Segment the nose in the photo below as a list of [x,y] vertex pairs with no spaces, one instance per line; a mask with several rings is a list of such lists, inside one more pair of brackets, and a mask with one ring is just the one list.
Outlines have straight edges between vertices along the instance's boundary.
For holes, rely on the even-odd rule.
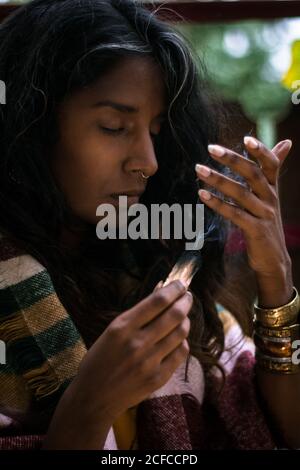
[[145,175],[149,176],[153,176],[157,172],[158,168],[158,164],[156,156],[154,147],[153,138],[149,132],[146,132],[141,135],[137,137],[130,147],[129,151],[129,155],[125,162],[124,167],[126,172],[138,172],[142,171]]

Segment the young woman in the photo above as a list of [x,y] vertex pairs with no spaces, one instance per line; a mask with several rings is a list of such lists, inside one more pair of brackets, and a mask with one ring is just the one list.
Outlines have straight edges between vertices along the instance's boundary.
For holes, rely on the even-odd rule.
[[[0,175],[0,226],[2,235],[0,253],[0,338],[7,347],[6,362],[0,366],[1,448],[92,449],[130,449],[273,448],[279,446],[296,447],[300,445],[300,376],[296,365],[291,362],[292,339],[297,337],[298,295],[293,286],[290,258],[285,245],[278,196],[279,169],[290,151],[291,141],[282,141],[272,151],[252,137],[244,141],[252,160],[217,144],[219,137],[216,115],[190,48],[173,28],[133,0],[35,0],[20,9],[0,26],[0,77],[6,85],[7,104],[1,106]],[[202,249],[201,267],[189,287],[177,280],[162,288],[157,282],[165,279],[185,245],[185,240],[99,239],[96,235],[98,205],[111,202],[118,210],[118,195],[128,195],[129,205],[139,201],[150,208],[152,204],[196,204],[200,198],[205,207],[206,230],[214,230]],[[254,359],[255,345],[242,331],[247,313],[232,306],[231,315],[217,303],[224,281],[225,221],[233,222],[244,233],[249,263],[257,280],[256,333],[257,368]],[[225,167],[246,181],[247,185],[225,173]]]

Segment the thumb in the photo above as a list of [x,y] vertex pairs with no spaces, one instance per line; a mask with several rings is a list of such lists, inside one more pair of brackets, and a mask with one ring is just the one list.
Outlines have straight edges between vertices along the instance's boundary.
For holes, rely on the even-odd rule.
[[279,142],[272,150],[272,151],[278,158],[279,159],[281,164],[284,162],[289,153],[292,146],[292,141],[290,140],[286,140]]

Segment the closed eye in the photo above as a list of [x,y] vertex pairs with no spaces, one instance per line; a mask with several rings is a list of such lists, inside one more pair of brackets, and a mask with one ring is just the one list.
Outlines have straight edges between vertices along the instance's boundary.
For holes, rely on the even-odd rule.
[[112,134],[116,134],[120,133],[124,131],[124,128],[119,128],[115,129],[111,128],[101,127],[102,130],[107,133]]
[[[113,134],[117,135],[123,133],[125,130],[125,128],[116,128],[118,129],[113,128],[101,127],[99,128],[104,132],[108,134]],[[160,132],[156,133],[150,133],[150,134],[153,139],[157,139],[160,134]]]

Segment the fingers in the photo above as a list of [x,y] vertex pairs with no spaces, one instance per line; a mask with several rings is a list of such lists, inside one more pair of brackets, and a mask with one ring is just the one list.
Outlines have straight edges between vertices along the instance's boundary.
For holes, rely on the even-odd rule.
[[179,298],[186,293],[187,289],[181,280],[176,280],[165,287],[158,289],[129,310],[122,314],[122,320],[130,322],[130,325],[134,328],[138,329],[144,326],[168,308]]
[[187,340],[190,330],[190,320],[187,316],[172,332],[160,341],[154,345],[153,349],[154,353],[152,358],[157,361],[161,361],[173,351],[179,347],[186,338]]
[[208,191],[204,190],[200,190],[199,195],[202,201],[209,207],[218,213],[232,222],[239,227],[246,233],[250,233],[252,229],[256,226],[256,221],[260,219],[258,219],[247,212],[241,208],[229,203],[225,202]]
[[276,145],[272,150],[272,152],[276,154],[279,159],[279,154],[282,154],[287,155],[289,152],[293,144],[291,140],[287,139],[283,141],[281,141],[278,143]]
[[209,145],[209,152],[214,159],[230,168],[233,171],[237,173],[245,179],[250,187],[253,193],[261,199],[268,201],[273,197],[273,195],[266,177],[261,168],[254,162],[240,155],[235,152],[218,145]]
[[[189,345],[187,339],[184,339],[177,347],[168,354],[161,360],[160,358],[153,360],[153,357],[149,358],[144,361],[142,365],[142,369],[146,370],[149,378],[147,382],[153,384],[152,391],[154,391],[166,384],[169,380],[173,374],[176,369],[186,360],[189,354],[190,350]],[[149,368],[151,372],[149,374]]]
[[187,358],[189,354],[190,350],[189,345],[187,340],[185,339],[178,347],[167,356],[164,359],[161,363],[160,372],[161,375],[164,376],[169,375],[169,378],[173,373]]
[[263,172],[270,184],[275,185],[278,176],[278,172],[280,167],[280,161],[278,157],[262,143],[256,139],[252,137],[245,137],[244,142],[245,146],[249,152],[259,163]]
[[[145,344],[153,344],[158,343],[164,338],[177,328],[180,329],[187,317],[187,316],[191,309],[193,302],[193,298],[192,293],[188,292],[178,300],[169,308],[163,312],[160,316],[156,318],[145,327],[143,329],[143,335]],[[176,343],[175,347],[178,345]]]
[[280,161],[280,166],[284,162],[289,153],[292,146],[292,141],[290,140],[286,140],[279,142],[271,151],[277,156]]
[[196,165],[196,171],[199,178],[200,179],[209,185],[212,186],[229,198],[234,199],[236,203],[237,203],[252,214],[258,217],[263,217],[265,214],[265,207],[262,201],[245,186],[217,172],[212,170],[205,166],[201,165]]

